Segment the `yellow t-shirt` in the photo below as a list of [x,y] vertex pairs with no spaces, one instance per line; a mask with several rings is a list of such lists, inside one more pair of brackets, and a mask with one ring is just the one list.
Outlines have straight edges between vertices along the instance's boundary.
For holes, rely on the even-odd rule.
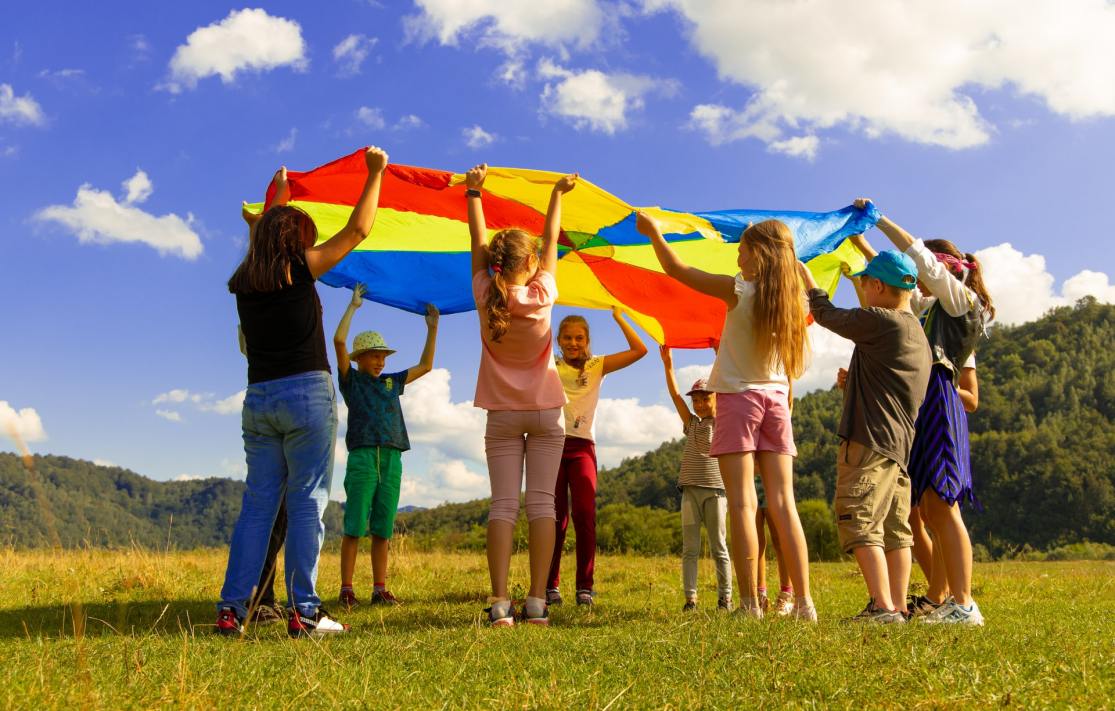
[[601,356],[593,356],[585,364],[583,370],[568,364],[560,357],[555,358],[557,369],[567,400],[564,410],[566,436],[580,438],[595,441],[594,417],[598,403],[601,384],[604,376],[603,369],[605,359]]

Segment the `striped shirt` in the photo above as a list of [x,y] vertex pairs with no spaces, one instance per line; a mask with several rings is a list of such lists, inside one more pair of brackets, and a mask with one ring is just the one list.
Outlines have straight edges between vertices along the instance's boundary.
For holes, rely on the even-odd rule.
[[678,487],[697,486],[718,489],[724,489],[717,460],[708,456],[715,422],[715,417],[701,418],[692,414],[685,428],[686,442],[683,452]]

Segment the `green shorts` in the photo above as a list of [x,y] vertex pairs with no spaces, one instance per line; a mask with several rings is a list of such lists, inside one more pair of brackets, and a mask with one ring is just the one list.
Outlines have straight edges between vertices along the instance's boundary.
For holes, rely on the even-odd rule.
[[344,482],[346,497],[344,516],[344,534],[353,537],[362,537],[369,534],[386,539],[391,539],[400,496],[401,478],[401,450],[389,447],[362,447],[349,451]]

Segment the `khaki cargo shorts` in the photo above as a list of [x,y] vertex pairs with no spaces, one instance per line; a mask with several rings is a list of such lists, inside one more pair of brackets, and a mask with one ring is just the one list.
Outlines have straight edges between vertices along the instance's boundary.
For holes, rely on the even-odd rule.
[[911,486],[909,478],[896,462],[857,442],[845,441],[840,446],[838,456],[835,508],[840,546],[846,553],[863,546],[879,546],[888,551],[913,546],[913,540],[909,519],[911,503]]

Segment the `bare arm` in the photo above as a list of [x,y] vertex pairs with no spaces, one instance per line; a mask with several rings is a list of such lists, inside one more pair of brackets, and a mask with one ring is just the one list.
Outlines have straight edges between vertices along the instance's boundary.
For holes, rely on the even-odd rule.
[[[863,256],[868,263],[877,256],[877,251],[873,249],[862,234],[850,236],[849,239],[852,243]],[[858,301],[861,307],[867,307],[866,298],[863,289],[861,277],[851,277],[850,271],[843,271],[852,283],[856,293]],[[842,264],[842,271],[849,266],[846,264]]]
[[557,266],[557,244],[560,233],[562,196],[574,188],[579,175],[575,173],[564,176],[556,182],[552,191],[546,215],[542,237],[542,249],[540,263],[540,268],[551,273],[555,273]]
[[965,410],[969,413],[975,412],[978,408],[979,394],[978,381],[975,368],[968,367],[964,367],[961,371],[958,384],[958,393]]
[[659,262],[668,276],[697,291],[722,300],[730,309],[735,307],[737,301],[734,277],[708,273],[685,264],[676,254],[663,237],[655,219],[640,211],[637,215],[636,225],[639,231],[650,239]]
[[350,366],[350,360],[347,348],[347,340],[351,320],[355,312],[362,304],[362,298],[365,292],[364,284],[357,284],[353,289],[352,298],[338,325],[334,337],[334,345],[337,359],[338,376],[346,379]]
[[632,326],[624,319],[622,310],[618,307],[613,307],[612,313],[627,341],[629,349],[624,351],[604,356],[603,371],[605,375],[622,369],[638,361],[647,354],[646,346]]
[[[470,235],[472,274],[488,270],[487,231],[482,202],[480,195],[472,195],[467,197],[468,220]],[[469,170],[466,174],[466,189],[480,191],[486,178],[487,164],[483,162]]]
[[[915,238],[895,223],[885,216],[881,216],[876,225],[876,227],[888,237],[898,250],[904,252],[915,243]],[[865,209],[871,203],[870,199],[862,198],[858,198],[852,203],[856,208]],[[855,245],[863,251],[859,244]]]
[[427,326],[427,337],[419,364],[408,368],[406,382],[408,384],[428,373],[432,370],[435,352],[436,340],[439,318],[439,312],[433,304],[427,304],[427,314],[425,318]]
[[377,211],[383,174],[388,164],[388,153],[377,147],[373,146],[366,149],[365,158],[368,170],[368,176],[363,191],[346,224],[336,235],[319,245],[307,249],[305,253],[308,268],[315,279],[329,271],[365,239],[372,229]]
[[690,421],[693,416],[678,388],[673,368],[672,355],[669,347],[665,346],[660,346],[660,354],[664,365],[667,389],[671,399],[682,422],[683,429],[688,427]]

